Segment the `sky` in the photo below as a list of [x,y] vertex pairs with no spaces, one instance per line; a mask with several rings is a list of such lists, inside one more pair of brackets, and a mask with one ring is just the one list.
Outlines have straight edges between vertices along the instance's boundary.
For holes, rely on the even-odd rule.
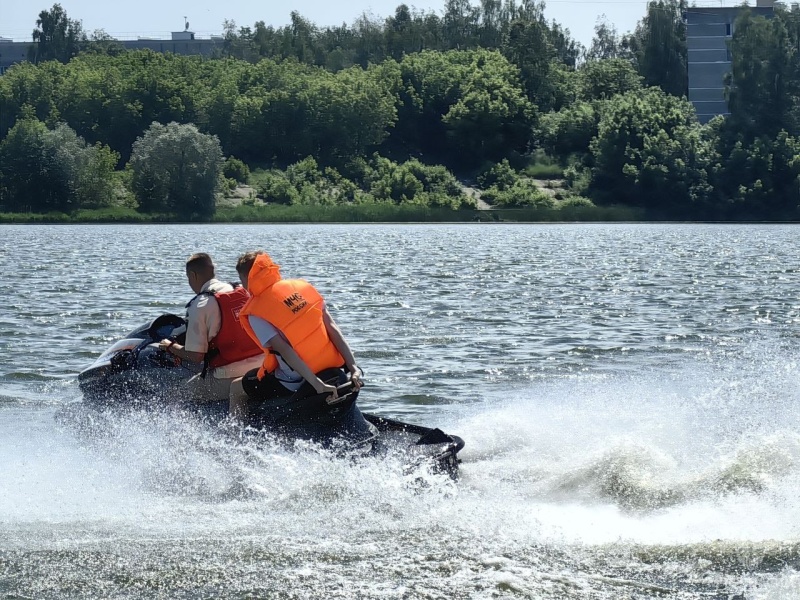
[[[185,17],[198,38],[222,33],[222,24],[226,19],[235,21],[238,26],[251,26],[260,19],[276,27],[289,23],[291,11],[296,10],[317,26],[351,24],[363,11],[384,18],[392,15],[402,0],[350,0],[346,2],[333,2],[329,0],[293,0],[289,2],[268,2],[253,0],[136,0],[132,1],[94,0],[59,0],[69,18],[80,20],[86,32],[102,29],[112,36],[121,39],[135,39],[139,37],[169,37],[171,31],[183,31]],[[546,2],[545,16],[570,30],[572,37],[585,45],[590,45],[598,17],[604,14],[620,34],[632,30],[645,12],[646,0],[550,0]],[[25,1],[13,0],[0,0],[0,37],[29,42],[39,12],[51,8],[54,0]],[[445,0],[412,0],[404,2],[410,7],[442,14]]]

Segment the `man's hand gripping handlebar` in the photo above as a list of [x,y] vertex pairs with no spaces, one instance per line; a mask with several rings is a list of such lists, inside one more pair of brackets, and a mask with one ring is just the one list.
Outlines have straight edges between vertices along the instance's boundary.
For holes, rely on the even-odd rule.
[[330,405],[335,405],[346,401],[362,387],[363,387],[364,383],[362,379],[358,379],[358,384],[351,379],[348,379],[348,381],[336,387],[336,395],[330,395],[326,398],[326,402]]

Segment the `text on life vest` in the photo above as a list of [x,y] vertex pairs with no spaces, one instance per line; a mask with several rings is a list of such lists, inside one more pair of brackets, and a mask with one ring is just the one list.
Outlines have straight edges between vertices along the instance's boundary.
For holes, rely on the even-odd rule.
[[288,297],[283,300],[284,304],[293,312],[291,313],[296,313],[306,306],[308,303],[299,292],[295,292],[295,293]]

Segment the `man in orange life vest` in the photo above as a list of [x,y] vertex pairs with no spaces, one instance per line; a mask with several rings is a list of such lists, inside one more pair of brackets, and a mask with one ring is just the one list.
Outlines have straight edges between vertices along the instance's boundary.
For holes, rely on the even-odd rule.
[[330,393],[330,399],[336,399],[336,388],[323,382],[316,374],[326,369],[344,367],[349,371],[355,388],[361,388],[361,372],[342,333],[325,306],[324,300],[314,287],[304,280],[283,279],[276,263],[263,250],[240,255],[236,268],[242,282],[251,294],[251,298],[240,312],[240,321],[253,340],[258,342],[265,353],[261,369],[254,369],[231,385],[230,412],[234,418],[244,419],[248,412],[248,401],[258,402],[292,394],[304,386],[308,393]]
[[244,286],[234,287],[215,278],[215,268],[211,257],[205,253],[195,253],[186,261],[186,273],[189,285],[196,295],[186,306],[187,326],[185,344],[181,345],[169,340],[161,340],[159,347],[180,359],[204,364],[203,374],[189,380],[187,390],[191,399],[205,401],[224,400],[228,398],[231,382],[261,363],[261,350],[241,327],[238,318],[238,313],[250,297]]

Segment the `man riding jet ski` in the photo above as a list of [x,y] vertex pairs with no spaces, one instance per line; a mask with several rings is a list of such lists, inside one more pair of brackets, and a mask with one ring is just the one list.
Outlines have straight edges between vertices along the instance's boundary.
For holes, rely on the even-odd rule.
[[317,375],[329,369],[345,368],[350,375],[350,384],[356,393],[361,386],[361,373],[354,356],[341,331],[328,311],[323,298],[311,284],[303,280],[282,278],[278,265],[262,250],[240,255],[236,268],[243,285],[250,293],[251,297],[240,311],[239,321],[252,340],[260,346],[264,353],[263,364],[232,383],[230,397],[230,410],[233,417],[245,418],[251,404],[258,405],[292,393],[298,396],[315,394],[327,395],[328,404],[336,403],[338,387],[327,383]]
[[[255,294],[240,311],[242,326],[264,351],[261,369],[253,369],[231,385],[231,405],[236,416],[246,424],[256,429],[275,433],[288,440],[300,438],[339,448],[400,448],[413,464],[427,463],[434,469],[456,476],[458,468],[457,452],[464,446],[464,441],[441,431],[362,413],[355,403],[362,385],[361,373],[338,328],[328,314],[321,296],[306,282],[282,279],[277,266],[266,254],[261,252],[243,255],[238,266],[243,282]],[[103,409],[128,407],[149,408],[173,402],[185,387],[185,382],[199,374],[200,364],[179,360],[175,350],[186,343],[186,322],[179,317],[167,314],[132,332],[105,352],[88,368],[79,374],[79,384],[87,404]],[[183,407],[215,420],[225,417],[229,402],[190,402],[181,403]]]
[[195,295],[186,305],[186,331],[182,343],[167,339],[162,340],[161,349],[183,361],[188,361],[204,365],[201,373],[191,378],[187,383],[187,393],[189,397],[211,401],[229,398],[231,382],[260,365],[261,347],[252,340],[239,323],[238,314],[250,297],[246,289],[238,284],[229,284],[216,279],[214,263],[208,253],[194,253],[186,262],[185,268],[188,283]]

